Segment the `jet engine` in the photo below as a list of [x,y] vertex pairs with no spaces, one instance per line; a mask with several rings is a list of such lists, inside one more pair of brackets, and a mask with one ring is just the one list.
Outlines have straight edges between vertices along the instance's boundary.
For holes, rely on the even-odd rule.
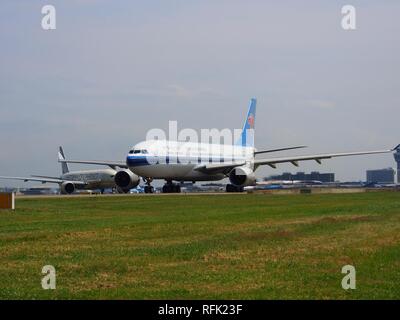
[[246,167],[237,167],[233,169],[232,170],[229,175],[229,179],[230,181],[233,185],[242,187],[247,186],[254,185],[256,184],[256,180],[254,172],[250,168]]
[[62,194],[72,194],[75,190],[75,186],[73,182],[63,182],[60,187],[61,193]]
[[115,183],[117,186],[119,191],[127,192],[131,189],[136,187],[138,185],[140,181],[140,177],[135,174],[129,170],[125,169],[118,171],[115,175],[114,179]]

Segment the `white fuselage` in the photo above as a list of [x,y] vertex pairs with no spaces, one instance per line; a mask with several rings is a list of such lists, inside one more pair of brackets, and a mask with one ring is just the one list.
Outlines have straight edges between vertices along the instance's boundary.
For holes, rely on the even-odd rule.
[[161,140],[148,140],[135,145],[129,153],[127,157],[127,165],[131,171],[140,176],[147,178],[161,179],[181,181],[207,181],[224,179],[226,175],[222,173],[204,173],[195,169],[205,165],[220,164],[236,162],[246,162],[246,165],[252,169],[252,161],[254,158],[254,148],[230,145],[184,142]]
[[110,168],[110,169],[91,170],[79,171],[70,172],[62,175],[60,179],[66,180],[72,182],[77,181],[81,181],[87,183],[84,187],[79,185],[75,185],[77,189],[106,189],[115,187],[115,183],[114,178],[116,171]]

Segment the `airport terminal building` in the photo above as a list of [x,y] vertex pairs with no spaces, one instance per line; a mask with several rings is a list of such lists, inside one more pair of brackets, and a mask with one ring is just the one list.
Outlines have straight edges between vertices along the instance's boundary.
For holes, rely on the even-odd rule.
[[387,169],[369,170],[366,173],[366,177],[367,183],[376,183],[391,184],[395,183],[395,170],[392,168],[385,168]]

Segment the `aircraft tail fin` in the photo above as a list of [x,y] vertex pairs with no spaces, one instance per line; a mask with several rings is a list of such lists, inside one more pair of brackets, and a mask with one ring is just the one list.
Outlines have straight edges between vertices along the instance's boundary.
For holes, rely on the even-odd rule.
[[[65,160],[65,157],[64,152],[62,147],[60,145],[58,154],[58,158],[59,162],[61,160]],[[63,162],[61,162],[62,174],[65,174],[69,172],[69,169],[67,163]]]
[[253,97],[250,101],[250,103],[248,111],[240,137],[236,144],[245,147],[254,147],[254,140],[255,124],[256,108],[257,100]]

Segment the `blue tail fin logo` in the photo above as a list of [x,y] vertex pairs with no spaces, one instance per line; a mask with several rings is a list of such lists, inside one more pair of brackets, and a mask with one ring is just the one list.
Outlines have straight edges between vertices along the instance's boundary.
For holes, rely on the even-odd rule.
[[256,107],[257,101],[254,97],[250,101],[249,109],[247,115],[242,131],[240,138],[237,142],[236,145],[240,145],[244,147],[254,147],[254,137],[255,125]]

